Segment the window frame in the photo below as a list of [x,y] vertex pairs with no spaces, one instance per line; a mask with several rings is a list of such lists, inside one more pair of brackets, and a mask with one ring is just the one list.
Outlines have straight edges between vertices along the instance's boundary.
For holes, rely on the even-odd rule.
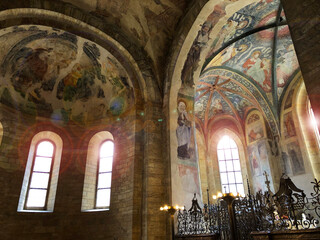
[[[55,158],[56,150],[56,144],[51,140],[46,138],[42,138],[44,139],[40,139],[35,145],[35,149],[34,152],[33,157],[30,174],[28,182],[27,190],[25,200],[23,209],[26,210],[47,210],[48,204],[49,192],[50,192],[52,177],[53,167]],[[53,146],[53,153],[51,159],[51,163],[49,175],[48,186],[46,190],[47,191],[46,194],[45,203],[44,207],[28,207],[27,205],[29,194],[31,187],[31,181],[34,171],[35,160],[37,156],[37,151],[40,144],[40,143],[44,142],[46,141],[50,142]],[[31,188],[34,189],[43,189],[41,188]]]
[[[114,156],[114,141],[110,139],[105,139],[105,140],[101,142],[99,147],[98,150],[99,151],[98,155],[96,179],[95,193],[94,204],[94,209],[110,209],[111,199],[111,195],[112,177],[113,168]],[[104,143],[106,143],[107,142],[112,142],[113,146],[113,155],[108,157],[112,157],[112,167],[110,172],[100,172],[100,168],[101,156],[100,157],[101,152],[101,148]],[[102,189],[110,189],[110,201],[108,206],[97,206],[97,199],[98,191]],[[111,173],[111,180],[110,187],[108,188],[98,188],[99,180],[99,175],[102,173]]]

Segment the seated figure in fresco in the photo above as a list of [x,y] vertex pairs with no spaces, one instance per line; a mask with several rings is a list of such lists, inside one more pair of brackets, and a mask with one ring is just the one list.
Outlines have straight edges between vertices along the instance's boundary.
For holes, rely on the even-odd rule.
[[246,60],[242,67],[244,68],[244,72],[263,87],[265,91],[270,91],[271,87],[271,83],[270,78],[271,77],[270,72],[270,62],[271,61],[266,58],[261,59],[261,50],[257,50],[252,53],[251,57]]

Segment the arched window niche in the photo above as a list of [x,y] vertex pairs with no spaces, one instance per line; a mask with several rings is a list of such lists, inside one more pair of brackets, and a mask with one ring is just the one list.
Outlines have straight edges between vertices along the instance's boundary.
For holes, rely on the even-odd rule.
[[[293,96],[292,109],[294,121],[296,128],[296,138],[301,146],[302,161],[304,168],[301,178],[308,179],[309,183],[314,178],[320,179],[320,151],[319,140],[316,126],[314,126],[312,119],[312,112],[311,105],[308,98],[305,86],[301,78],[298,83],[298,87],[295,87],[297,93]],[[284,114],[286,110],[285,107],[283,107]],[[285,128],[285,125],[282,126]]]
[[31,141],[22,187],[18,205],[18,211],[50,212],[53,212],[60,166],[63,142],[60,136],[53,132],[49,131],[43,131],[36,134]]
[[[208,161],[210,166],[212,166],[212,170],[208,171],[208,179],[210,191],[211,194],[215,194],[218,192],[224,192],[223,185],[226,183],[222,181],[220,172],[224,170],[220,168],[219,153],[217,153],[223,149],[219,148],[223,145],[219,142],[227,136],[233,141],[232,146],[237,148],[239,162],[240,164],[241,179],[243,184],[244,193],[248,192],[247,184],[246,178],[249,176],[245,151],[243,142],[244,138],[241,139],[238,134],[231,130],[225,128],[217,131],[212,134],[210,140]],[[214,184],[210,184],[211,181]],[[233,192],[229,190],[228,192]]]
[[250,167],[252,188],[251,188],[254,192],[263,191],[263,192],[268,190],[266,183],[266,176],[270,182],[270,190],[274,192],[274,183],[273,179],[277,176],[282,174],[277,172],[278,167],[276,161],[273,161],[273,157],[272,150],[270,146],[267,132],[265,119],[260,111],[255,109],[251,111],[247,116],[245,122],[245,127],[247,148],[248,160],[248,164]]
[[81,211],[100,211],[109,210],[110,206],[111,192],[111,179],[112,175],[113,155],[114,146],[113,137],[111,133],[107,131],[102,131],[94,135],[89,142],[88,149],[86,164],[84,184],[82,202]]

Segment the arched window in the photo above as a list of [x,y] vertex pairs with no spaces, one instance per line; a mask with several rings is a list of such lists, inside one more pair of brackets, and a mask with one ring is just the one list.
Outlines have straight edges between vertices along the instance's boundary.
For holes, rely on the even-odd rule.
[[219,167],[220,176],[222,188],[223,193],[230,193],[228,192],[244,194],[244,188],[243,184],[240,164],[238,148],[234,140],[226,135],[221,138],[218,144],[217,148]]
[[33,208],[44,209],[46,206],[47,201],[46,201],[49,189],[49,181],[51,177],[52,170],[51,168],[55,150],[55,146],[53,142],[46,140],[39,142],[36,147],[36,151],[33,162],[32,171],[30,178],[27,195],[25,209]]
[[81,211],[92,211],[107,210],[110,208],[111,192],[111,186],[112,172],[113,160],[114,144],[112,134],[106,131],[102,131],[94,135],[89,142],[88,149],[86,165],[84,184],[82,203]]
[[44,131],[35,135],[32,140],[26,165],[25,173],[18,206],[18,211],[53,211],[58,179],[62,149],[62,139],[56,134],[50,131]]
[[110,206],[111,184],[112,169],[113,157],[113,153],[114,145],[112,141],[108,140],[101,145],[100,150],[98,173],[97,181],[96,200],[95,202],[96,208],[106,208]]

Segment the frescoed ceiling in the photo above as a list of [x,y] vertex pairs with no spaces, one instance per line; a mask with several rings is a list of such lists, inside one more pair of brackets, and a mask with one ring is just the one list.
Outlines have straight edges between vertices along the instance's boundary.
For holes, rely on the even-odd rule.
[[[216,38],[213,42],[210,50],[207,56],[207,61],[209,61],[212,56],[215,52],[221,48],[225,48],[231,41],[244,34],[259,28],[270,25],[276,25],[276,16],[278,11],[280,0],[262,0],[257,3],[253,3],[241,9],[234,14],[229,18]],[[269,32],[269,37],[273,38],[273,32]]]
[[11,27],[0,31],[0,59],[1,63],[0,76],[0,102],[28,114],[45,117],[66,122],[72,121],[83,125],[90,121],[124,114],[131,106],[134,100],[131,82],[126,72],[119,62],[106,50],[87,40],[64,31],[47,27],[26,25],[17,27]]
[[267,120],[268,119],[271,130],[275,133],[279,120],[278,112],[281,105],[280,100],[285,88],[299,71],[299,67],[288,27],[279,0],[264,0],[249,5],[238,11],[229,18],[216,39],[214,40],[201,72],[199,79],[196,83],[195,106],[195,114],[202,124],[205,131],[209,121],[211,121],[222,116],[228,117],[232,117],[243,126],[247,115],[252,109],[256,109],[262,112]]
[[102,18],[110,24],[125,31],[132,36],[132,39],[136,39],[142,47],[146,50],[153,61],[162,64],[166,55],[170,41],[175,36],[175,28],[180,18],[187,7],[188,1],[186,0],[146,0],[140,1],[120,0],[61,0],[59,1],[70,3],[86,11],[92,12]]

